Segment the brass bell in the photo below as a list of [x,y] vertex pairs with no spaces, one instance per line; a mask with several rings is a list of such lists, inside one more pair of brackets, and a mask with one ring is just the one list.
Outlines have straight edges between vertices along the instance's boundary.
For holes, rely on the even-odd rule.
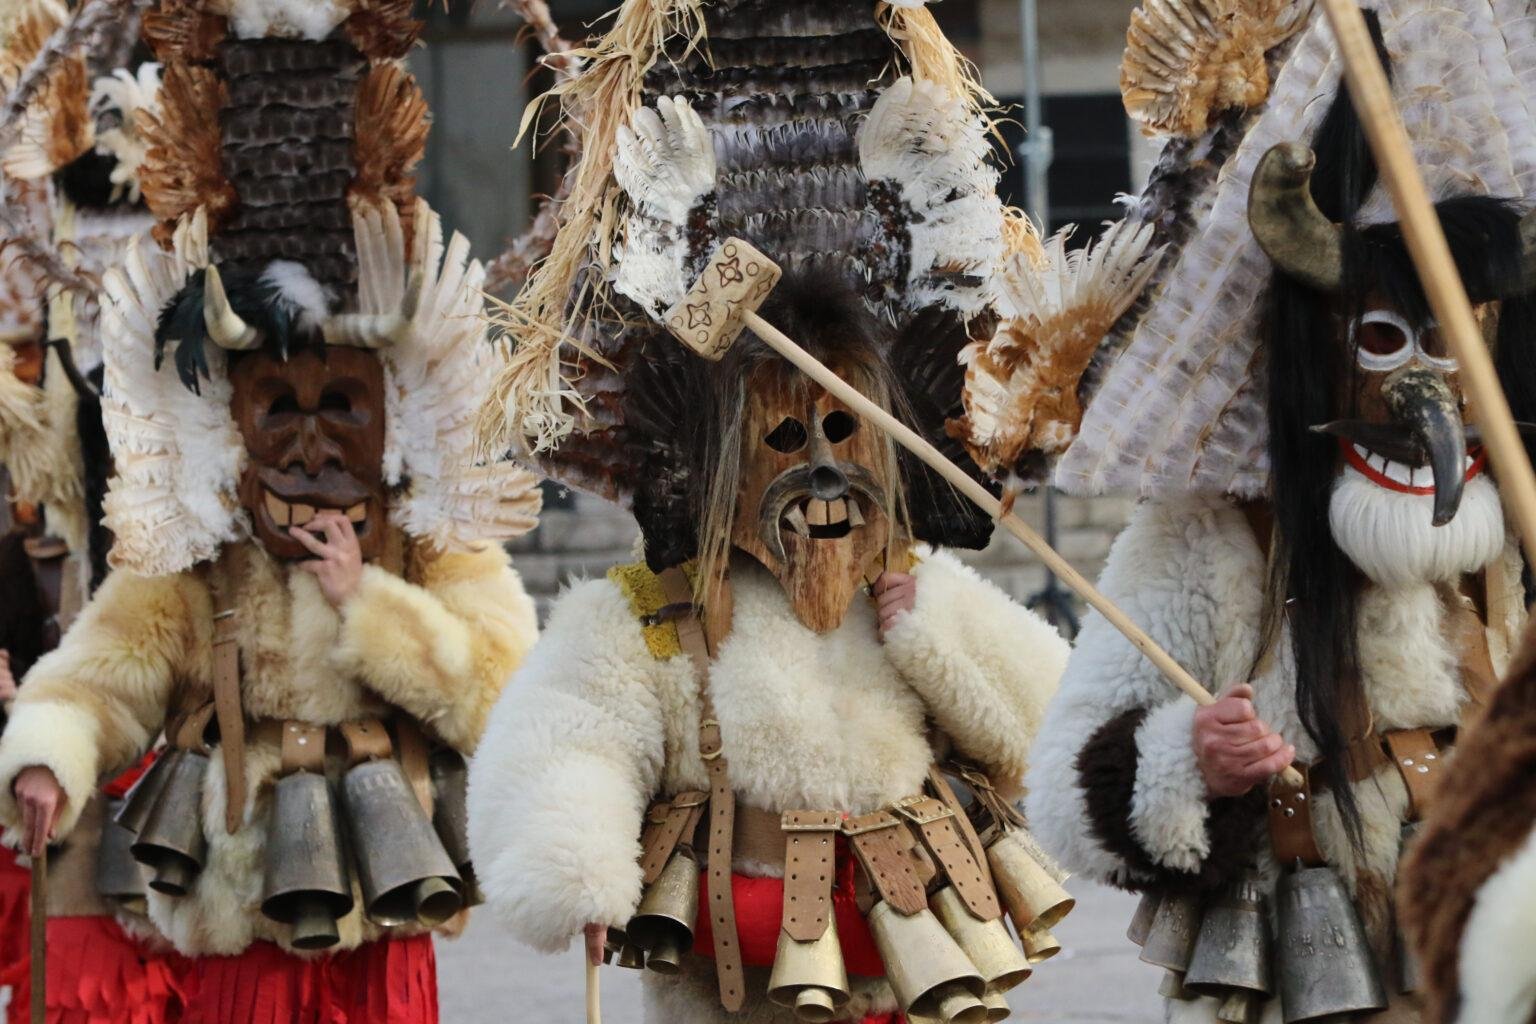
[[885,965],[889,983],[904,1013],[913,1018],[934,1018],[947,1024],[984,1024],[989,1014],[982,997],[987,989],[983,978],[927,907],[911,915],[903,915],[881,900],[868,911],[867,920],[877,949]]
[[850,999],[849,985],[837,934],[835,918],[829,914],[827,926],[818,939],[802,942],[781,929],[767,994],[774,1003],[793,1008],[797,1020],[819,1024],[837,1019]]
[[351,880],[331,786],[322,774],[299,770],[276,781],[269,819],[261,910],[267,918],[292,926],[291,944],[297,949],[314,950],[329,948],[340,940],[336,921],[350,913],[354,904]]
[[1028,964],[1035,965],[1053,957],[1061,952],[1060,943],[1048,929],[1031,927],[1020,932],[1020,938]]
[[156,801],[130,849],[132,857],[151,870],[150,888],[165,895],[177,897],[186,895],[203,867],[206,845],[201,816],[203,784],[209,763],[208,756],[196,751],[183,750],[173,763]]
[[989,990],[983,997],[983,1001],[987,1008],[987,1018],[988,1024],[992,1024],[1007,1019],[1011,1014],[1011,1009],[1004,994],[998,991]]
[[1020,830],[1009,830],[1001,834],[987,847],[986,854],[995,886],[1016,929],[1021,932],[1037,923],[1044,929],[1054,928],[1073,908],[1076,902],[1059,883],[1058,878],[1041,859],[1046,855]]
[[434,753],[430,761],[430,775],[434,792],[434,807],[433,824],[462,881],[466,906],[475,906],[483,902],[470,855],[467,828],[467,767],[462,756],[456,751],[445,749]]
[[1262,881],[1255,875],[1249,874],[1235,881],[1205,910],[1189,965],[1183,980],[1185,986],[1195,994],[1215,997],[1222,1002],[1216,1018],[1232,1024],[1247,1024],[1257,1008],[1272,992],[1270,942],[1270,930]]
[[683,955],[691,949],[699,904],[699,865],[688,853],[679,851],[673,855],[654,882],[648,887],[635,914],[625,928],[629,940],[645,952],[645,967],[661,974],[670,975],[679,972]]
[[1199,900],[1194,895],[1185,893],[1175,894],[1165,894],[1160,902],[1143,944],[1140,959],[1144,962],[1182,973],[1188,968],[1198,934],[1201,914]]
[[1138,946],[1144,945],[1162,898],[1161,892],[1147,891],[1142,894],[1126,933],[1127,939]]
[[355,849],[357,871],[368,918],[384,927],[418,923],[433,928],[462,909],[461,884],[454,867],[397,761],[387,758],[360,763],[346,772],[342,782],[343,800]]
[[143,867],[132,856],[130,848],[134,840],[134,835],[116,821],[116,815],[122,808],[124,800],[114,800],[109,803],[97,853],[95,882],[97,891],[102,897],[128,913],[143,916],[147,911],[147,890]]
[[1176,1001],[1190,1001],[1195,999],[1196,995],[1184,986],[1182,972],[1164,969],[1159,985],[1158,992],[1165,1000]]
[[135,836],[142,830],[168,779],[176,762],[184,752],[179,749],[169,747],[159,755],[150,767],[133,785],[112,815],[113,820]]
[[625,942],[620,947],[616,962],[617,966],[621,968],[640,970],[646,967],[644,950],[630,942]]
[[1005,992],[1027,979],[1033,970],[1026,956],[1014,942],[1001,918],[985,921],[975,918],[953,887],[949,885],[939,890],[930,901],[932,911],[981,975],[989,992]]
[[1277,974],[1284,1022],[1291,1024],[1384,1009],[1388,1003],[1358,913],[1341,880],[1331,867],[1304,868],[1282,876],[1276,891],[1278,918]]

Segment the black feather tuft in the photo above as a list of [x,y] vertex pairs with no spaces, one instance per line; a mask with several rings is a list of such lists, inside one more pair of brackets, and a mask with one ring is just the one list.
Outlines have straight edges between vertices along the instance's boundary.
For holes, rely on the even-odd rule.
[[[259,274],[237,269],[221,270],[221,277],[231,308],[243,319],[261,333],[263,347],[280,359],[286,360],[295,349],[303,346],[324,347],[318,332],[299,332],[296,308],[271,282]],[[200,394],[200,381],[211,376],[206,349],[210,343],[203,314],[205,272],[199,269],[188,280],[182,289],[160,313],[155,336],[155,368],[161,367],[167,346],[174,344],[174,361],[179,379],[190,391]]]

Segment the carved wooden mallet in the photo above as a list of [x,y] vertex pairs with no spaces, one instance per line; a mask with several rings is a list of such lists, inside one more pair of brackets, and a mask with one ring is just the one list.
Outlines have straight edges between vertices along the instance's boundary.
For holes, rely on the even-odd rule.
[[[750,328],[762,341],[828,391],[900,443],[1025,544],[1061,580],[1108,620],[1177,687],[1201,705],[1213,704],[1216,698],[1122,611],[1064,559],[1039,534],[1011,512],[1007,512],[997,498],[920,435],[854,388],[757,313],[781,277],[780,268],[748,243],[733,236],[718,246],[705,271],[685,296],[665,312],[665,326],[687,346],[711,362],[722,358],[745,329]],[[1293,766],[1280,775],[1285,784],[1299,788],[1303,779]]]

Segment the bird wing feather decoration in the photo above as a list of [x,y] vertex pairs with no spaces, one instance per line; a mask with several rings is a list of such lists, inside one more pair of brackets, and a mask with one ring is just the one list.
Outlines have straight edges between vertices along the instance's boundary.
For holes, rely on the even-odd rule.
[[[1255,0],[1234,6],[1226,20],[1158,21],[1144,14],[1129,49],[1141,53],[1188,44],[1201,52],[1222,52],[1224,34],[1242,32],[1251,54],[1264,44],[1268,92],[1217,85],[1215,63],[1188,63],[1189,92],[1157,110],[1136,87],[1126,93],[1133,110],[1147,112],[1146,126],[1172,133],[1144,191],[1131,205],[1130,221],[1154,226],[1153,244],[1167,250],[1141,301],[1114,327],[1084,378],[1085,410],[1078,435],[1056,464],[1054,483],[1072,493],[1132,492],[1150,496],[1194,492],[1256,496],[1264,493],[1269,475],[1266,401],[1260,323],[1273,267],[1254,238],[1246,216],[1250,180],[1261,156],[1277,143],[1311,140],[1342,83],[1342,62],[1327,20],[1308,0],[1285,4]],[[1529,83],[1536,79],[1536,33],[1524,8],[1497,0],[1367,0],[1362,5],[1378,21],[1391,62],[1393,90],[1418,161],[1434,199],[1466,194],[1500,196],[1527,203],[1536,195],[1536,133]],[[1385,189],[1375,186],[1354,218],[1362,226],[1396,219]],[[1144,0],[1144,10],[1165,0]]]
[[972,342],[960,355],[965,367],[964,414],[949,425],[976,463],[996,479],[1035,482],[1040,474],[1029,463],[1058,456],[1075,436],[1082,414],[1077,387],[1100,341],[1136,299],[1158,265],[1157,253],[1146,259],[1152,227],[1121,220],[1086,248],[1069,252],[1065,245],[1072,228],[1062,229],[1046,243],[1044,268],[1019,255],[1011,257],[1001,276],[1003,322],[991,340]]
[[[89,150],[94,143],[94,126],[89,114],[90,80],[84,52],[65,53],[48,67],[19,120],[14,141],[0,158],[0,168],[9,176],[25,180],[40,179]],[[69,11],[57,0],[24,0],[15,14],[4,47],[0,49],[0,82],[9,91],[52,36],[69,20]]]

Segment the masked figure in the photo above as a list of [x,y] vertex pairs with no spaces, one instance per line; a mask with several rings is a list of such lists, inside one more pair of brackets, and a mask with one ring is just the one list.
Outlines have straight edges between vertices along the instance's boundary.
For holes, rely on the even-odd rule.
[[[688,290],[728,234],[741,234],[786,270],[762,311],[846,380],[956,453],[942,426],[959,409],[960,347],[993,329],[991,272],[1004,255],[1004,221],[978,115],[932,76],[956,56],[923,9],[887,10],[878,23],[864,4],[757,6],[714,2],[698,11],[715,63],[689,47],[686,21],[661,52],[593,66],[566,93],[577,117],[610,94],[611,76],[635,75],[647,93],[610,141],[589,136],[577,179],[623,189],[624,231],[602,295],[586,291],[607,244],[573,197],[553,256],[510,312],[520,344],[489,419],[555,476],[630,504],[642,527],[645,560],[572,588],[556,604],[540,644],[507,690],[472,766],[471,841],[488,899],[524,942],[549,951],[585,932],[590,956],[605,946],[620,965],[646,968],[648,1021],[888,1019],[905,1011],[949,1022],[1004,1012],[1004,995],[1052,945],[1048,930],[1070,904],[1011,808],[1032,736],[1066,650],[1054,631],[943,552],[916,545],[981,545],[991,526],[896,449],[873,425],[746,334],[716,363],[698,357],[654,322]],[[576,347],[552,348],[536,326],[574,286]],[[1040,883],[1035,903],[1000,898],[1025,873]],[[892,78],[890,67],[915,58],[895,40],[925,38],[910,78]],[[760,268],[727,257],[707,270],[727,281]],[[634,35],[636,12],[626,11],[600,51]],[[1006,908],[1026,934],[1022,950],[1003,919]],[[583,254],[562,279],[561,253]]]
[[494,353],[477,318],[482,270],[412,191],[427,124],[420,93],[399,62],[418,32],[407,5],[166,4],[145,13],[145,36],[164,65],[160,102],[135,118],[143,139],[142,192],[155,218],[152,234],[136,236],[106,274],[99,330],[105,365],[103,413],[114,469],[104,504],[114,569],[61,646],[29,672],[0,748],[1,819],[13,827],[54,815],[54,837],[73,843],[95,779],[133,762],[163,734],[167,747],[115,817],[147,882],[149,919],[189,961],[184,1022],[293,1020],[310,1013],[362,1022],[436,1021],[431,932],[477,898],[464,838],[463,771],[497,691],[534,639],[534,611],[498,542],[533,527],[539,495],[528,473],[473,462],[470,429]]
[[[1044,844],[1070,867],[1147,895],[1131,929],[1144,961],[1164,968],[1169,1021],[1425,1020],[1416,963],[1401,941],[1393,890],[1401,855],[1437,798],[1437,782],[1463,723],[1488,701],[1525,618],[1522,558],[1509,536],[1453,359],[1430,313],[1352,107],[1340,84],[1341,58],[1322,12],[1292,4],[1245,11],[1190,43],[1168,29],[1171,6],[1150,2],[1134,15],[1124,70],[1127,105],[1150,129],[1174,136],[1132,215],[1171,247],[1144,306],[1121,322],[1089,384],[1081,429],[1056,466],[1057,484],[1080,493],[1123,488],[1146,497],[1113,547],[1100,587],[1223,699],[1203,710],[1175,691],[1100,617],[1086,623],[1038,743],[1027,808]],[[1532,125],[1503,102],[1530,67],[1501,8],[1479,3],[1454,9],[1416,2],[1370,4],[1367,13],[1451,247],[1517,419],[1536,406],[1524,207],[1530,198]],[[1306,777],[1299,791],[1271,779],[1290,763]],[[1182,77],[1167,78],[1170,52],[1189,57]]]

